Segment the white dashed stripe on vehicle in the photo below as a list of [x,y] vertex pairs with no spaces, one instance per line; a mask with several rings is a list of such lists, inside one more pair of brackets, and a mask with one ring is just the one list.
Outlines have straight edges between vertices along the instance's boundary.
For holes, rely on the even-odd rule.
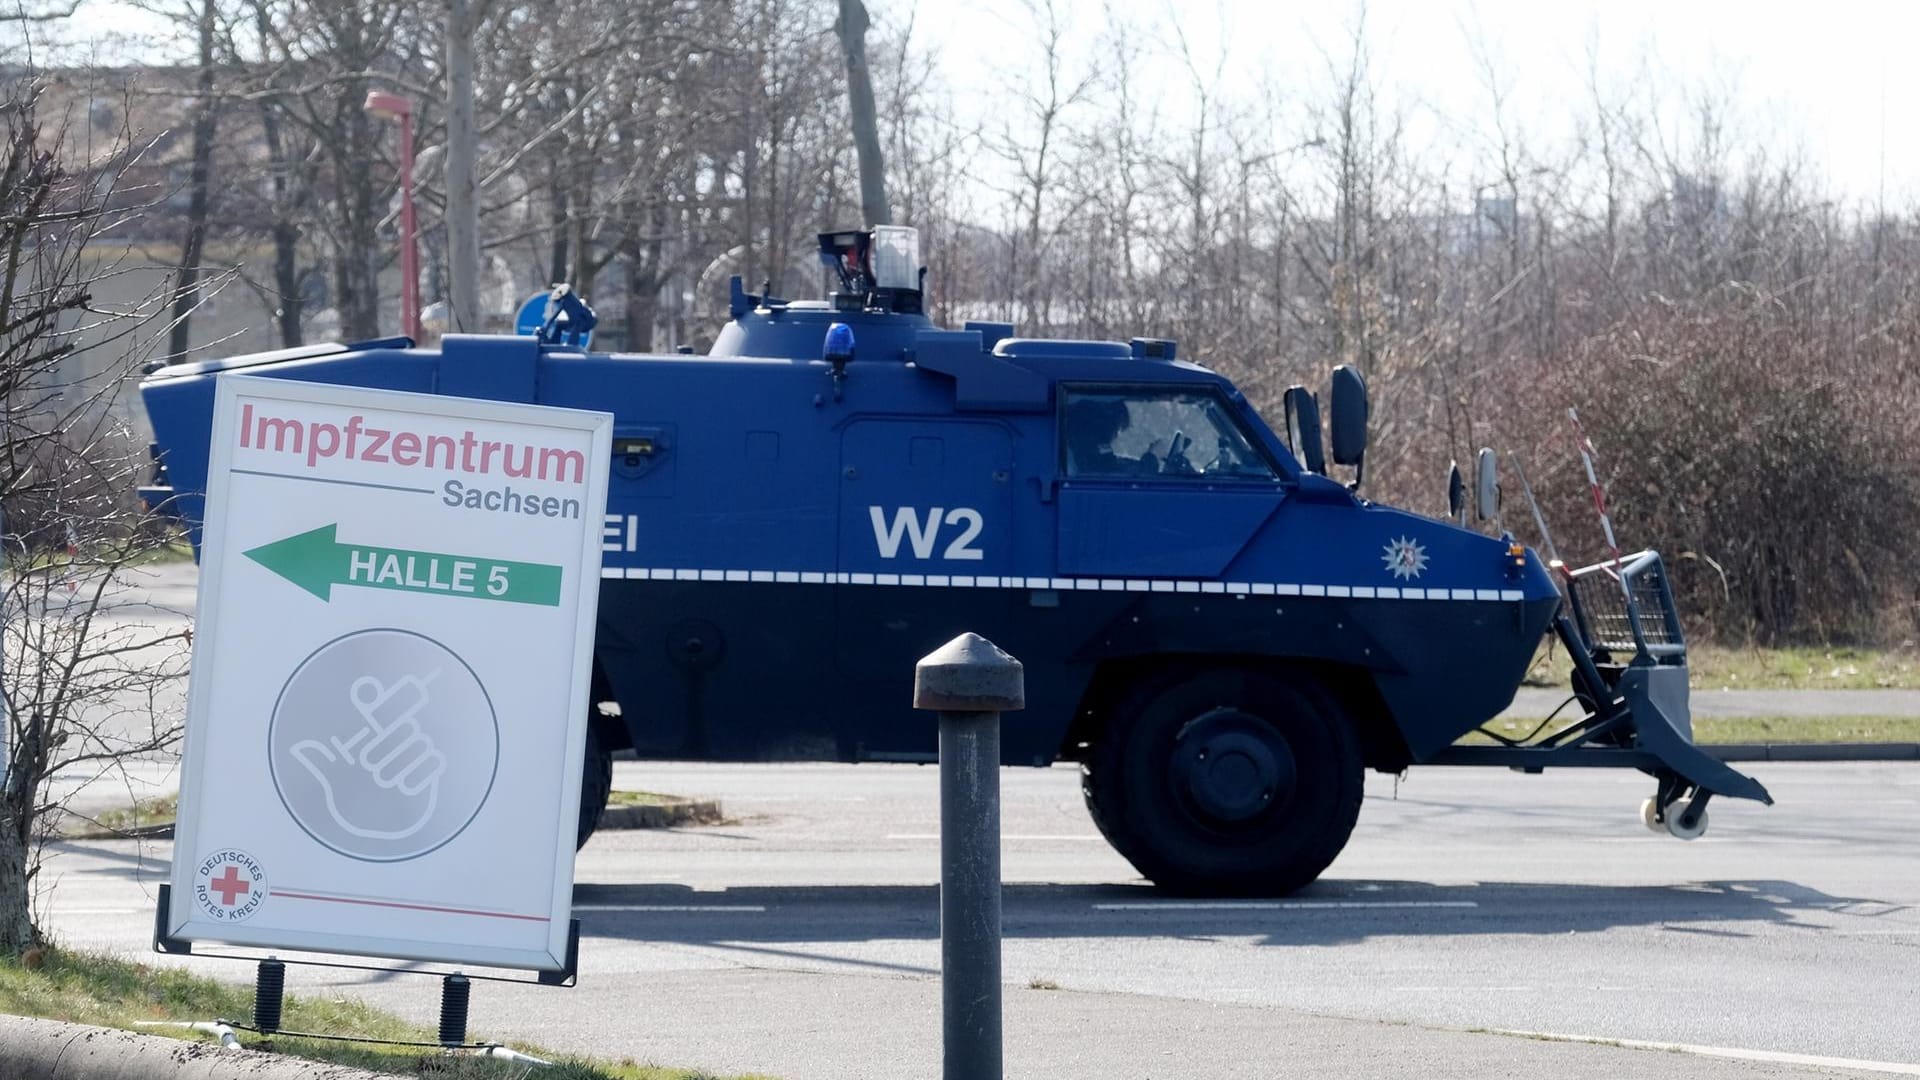
[[1478,589],[1284,583],[1199,581],[1178,579],[1009,577],[887,573],[623,567],[604,567],[600,573],[603,579],[740,583],[833,584],[885,587],[1027,589],[1062,591],[1201,594],[1206,595],[1307,597],[1502,602],[1522,601],[1526,595],[1519,589]]

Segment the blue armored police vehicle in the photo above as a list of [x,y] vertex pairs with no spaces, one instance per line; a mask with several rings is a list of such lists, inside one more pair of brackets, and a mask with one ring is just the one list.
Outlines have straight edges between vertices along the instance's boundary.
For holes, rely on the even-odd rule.
[[[196,524],[203,510],[214,383],[223,372],[609,411],[615,414],[581,841],[592,831],[608,794],[611,752],[629,748],[644,759],[925,762],[936,758],[936,725],[909,707],[914,661],[964,630],[983,634],[1025,662],[1028,709],[1006,721],[1002,749],[1009,766],[1079,762],[1090,814],[1115,848],[1158,885],[1199,894],[1285,894],[1314,880],[1343,849],[1361,808],[1364,772],[1428,763],[1639,768],[1655,779],[1644,822],[1683,838],[1700,835],[1714,795],[1768,800],[1763,787],[1692,745],[1684,642],[1659,556],[1649,552],[1566,573],[1507,538],[1370,502],[1358,493],[1368,415],[1364,384],[1351,369],[1336,370],[1328,412],[1329,466],[1315,396],[1296,387],[1277,432],[1224,376],[1180,359],[1174,341],[1030,340],[1002,322],[940,329],[927,316],[913,230],[885,227],[820,237],[839,286],[827,300],[786,300],[732,286],[731,317],[707,356],[599,354],[570,345],[589,314],[569,297],[575,330],[532,337],[450,336],[433,349],[401,339],[308,348],[161,368],[142,384],[165,475],[147,495]],[[1508,705],[1547,633],[1572,653],[1578,717],[1521,741],[1474,733]]]

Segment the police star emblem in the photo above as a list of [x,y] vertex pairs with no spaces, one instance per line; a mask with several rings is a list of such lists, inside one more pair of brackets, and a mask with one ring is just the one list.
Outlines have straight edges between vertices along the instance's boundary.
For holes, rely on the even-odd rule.
[[1382,557],[1386,567],[1397,579],[1405,580],[1417,579],[1428,566],[1428,557],[1423,546],[1416,541],[1403,536],[1386,545]]

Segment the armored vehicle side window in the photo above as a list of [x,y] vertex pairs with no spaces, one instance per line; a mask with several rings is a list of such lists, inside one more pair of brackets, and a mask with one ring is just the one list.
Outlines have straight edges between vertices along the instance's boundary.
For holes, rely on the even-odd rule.
[[1272,468],[1251,444],[1217,397],[1203,391],[1128,389],[1067,391],[1063,396],[1062,433],[1064,466],[1068,478],[1184,477],[1210,479],[1274,480]]

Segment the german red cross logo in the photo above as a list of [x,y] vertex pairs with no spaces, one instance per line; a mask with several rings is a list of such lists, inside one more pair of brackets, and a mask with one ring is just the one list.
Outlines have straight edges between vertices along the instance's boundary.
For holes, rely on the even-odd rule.
[[220,875],[213,880],[211,888],[218,896],[219,903],[225,906],[233,906],[239,897],[249,895],[251,891],[250,885],[241,878],[235,867],[229,865],[223,869]]
[[255,858],[240,849],[219,849],[204,856],[196,866],[194,895],[198,906],[205,915],[217,921],[232,922],[246,919],[258,910],[269,894],[265,870]]

